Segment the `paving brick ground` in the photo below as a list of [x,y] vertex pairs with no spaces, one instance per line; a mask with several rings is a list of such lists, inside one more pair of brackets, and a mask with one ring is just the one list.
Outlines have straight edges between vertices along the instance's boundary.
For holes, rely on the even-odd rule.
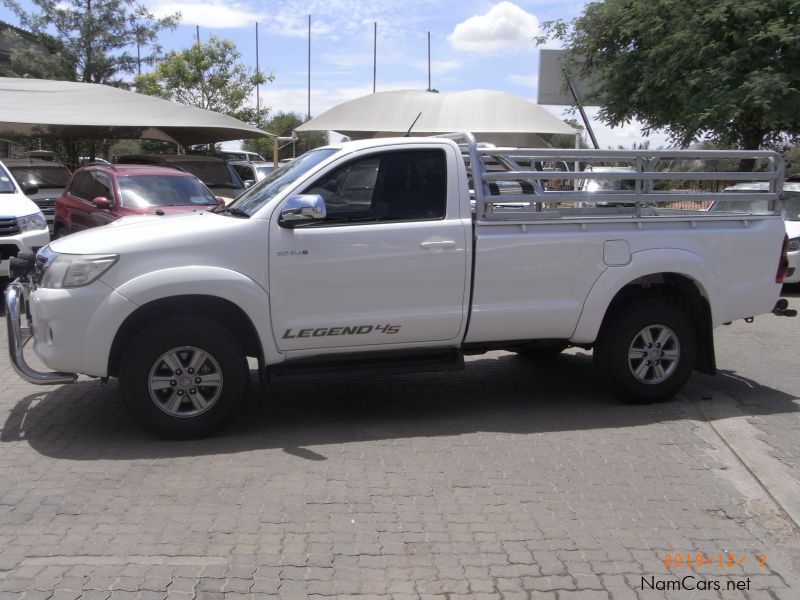
[[[0,335],[0,424],[0,599],[91,599],[388,598],[587,600],[688,598],[790,600],[800,598],[800,532],[759,487],[697,410],[702,398],[690,393],[662,406],[622,406],[599,390],[588,353],[577,349],[552,362],[534,363],[503,352],[475,357],[461,373],[381,377],[316,378],[270,385],[263,399],[254,379],[244,414],[221,435],[204,441],[166,442],[153,440],[134,426],[123,409],[115,382],[104,388],[96,380],[55,388],[36,388],[16,378],[7,364],[5,327]],[[719,332],[717,345],[722,377],[693,377],[697,389],[723,390],[750,417],[754,433],[772,447],[774,457],[800,478],[800,374],[797,355],[800,320],[763,317],[750,326],[740,322]],[[742,566],[664,567],[664,554],[733,553]],[[721,591],[660,590],[689,574],[696,585],[720,583]],[[727,582],[749,586],[749,591],[726,591]],[[758,567],[758,554],[766,554],[766,566]],[[642,589],[647,580],[657,589]]]

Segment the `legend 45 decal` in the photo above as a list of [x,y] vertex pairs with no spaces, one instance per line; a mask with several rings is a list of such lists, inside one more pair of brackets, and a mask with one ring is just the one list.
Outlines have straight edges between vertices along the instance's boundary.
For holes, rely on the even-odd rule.
[[401,325],[395,325],[387,324],[385,325],[366,325],[342,327],[329,327],[302,329],[297,330],[287,329],[281,338],[285,339],[316,337],[339,336],[366,335],[372,333],[395,334],[399,332]]

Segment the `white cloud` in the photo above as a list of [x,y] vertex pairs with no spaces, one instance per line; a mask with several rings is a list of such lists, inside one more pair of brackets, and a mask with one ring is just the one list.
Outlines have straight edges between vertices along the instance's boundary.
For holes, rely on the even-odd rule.
[[204,27],[217,29],[226,28],[239,28],[246,27],[266,18],[266,14],[259,11],[252,10],[242,4],[234,3],[224,3],[218,0],[213,0],[209,2],[201,2],[193,0],[181,0],[170,2],[159,2],[152,6],[152,12],[158,17],[163,17],[177,12],[181,13],[181,23],[187,25],[197,25]]
[[[272,33],[287,37],[302,38],[306,38],[308,34],[308,16],[296,16],[304,14],[301,12],[295,14],[279,13],[271,14],[265,24],[268,30]],[[311,28],[312,36],[330,34],[333,30],[331,26],[312,15],[311,24]]]
[[455,48],[459,50],[481,52],[500,50],[524,46],[533,44],[533,39],[539,31],[539,21],[537,17],[527,12],[512,2],[504,1],[495,5],[484,15],[473,16],[456,25],[448,39]]
[[538,84],[538,75],[529,75],[511,74],[507,76],[507,80],[513,83],[527,87],[537,88]]

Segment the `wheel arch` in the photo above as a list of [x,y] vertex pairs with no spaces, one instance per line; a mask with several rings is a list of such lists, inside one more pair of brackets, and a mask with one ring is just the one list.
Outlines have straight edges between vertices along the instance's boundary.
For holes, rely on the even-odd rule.
[[709,266],[699,255],[683,250],[652,250],[635,254],[631,264],[626,267],[608,269],[593,286],[585,303],[576,328],[570,341],[577,345],[593,345],[601,334],[603,325],[608,322],[609,315],[628,304],[648,299],[665,298],[679,305],[687,312],[695,329],[698,349],[695,369],[712,375],[715,371],[715,361],[713,339],[713,308],[720,300],[720,294]]
[[108,363],[108,376],[118,377],[120,364],[125,351],[136,335],[146,327],[159,320],[177,315],[189,318],[193,315],[203,316],[217,322],[228,330],[241,343],[246,355],[255,357],[262,366],[265,360],[263,347],[256,327],[244,310],[229,300],[217,296],[196,294],[171,296],[154,300],[139,307],[127,317],[117,331],[111,346]]
[[714,375],[716,371],[712,321],[710,305],[699,283],[690,277],[679,273],[665,272],[638,278],[630,282],[619,290],[611,302],[604,316],[598,335],[601,336],[610,317],[616,312],[638,303],[654,299],[665,299],[680,307],[687,315],[691,321],[694,329],[697,345],[697,353],[694,368],[701,372]]

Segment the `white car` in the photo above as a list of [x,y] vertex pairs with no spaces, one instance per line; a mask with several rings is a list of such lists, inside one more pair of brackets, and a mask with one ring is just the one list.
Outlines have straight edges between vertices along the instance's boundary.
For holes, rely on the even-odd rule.
[[34,186],[27,186],[23,189],[16,181],[1,161],[0,163],[0,277],[7,277],[9,273],[9,259],[21,252],[35,252],[49,243],[50,239],[46,218],[36,204],[28,198],[25,194],[34,194],[39,190]]
[[[789,240],[788,256],[789,264],[789,271],[784,281],[787,285],[800,283],[800,182],[784,182],[784,198],[781,212]],[[718,200],[708,210],[716,212],[723,212],[763,214],[769,214],[771,209],[767,201],[756,200],[748,202]],[[768,182],[748,182],[734,185],[725,189],[724,193],[743,193],[755,191],[768,191]]]

